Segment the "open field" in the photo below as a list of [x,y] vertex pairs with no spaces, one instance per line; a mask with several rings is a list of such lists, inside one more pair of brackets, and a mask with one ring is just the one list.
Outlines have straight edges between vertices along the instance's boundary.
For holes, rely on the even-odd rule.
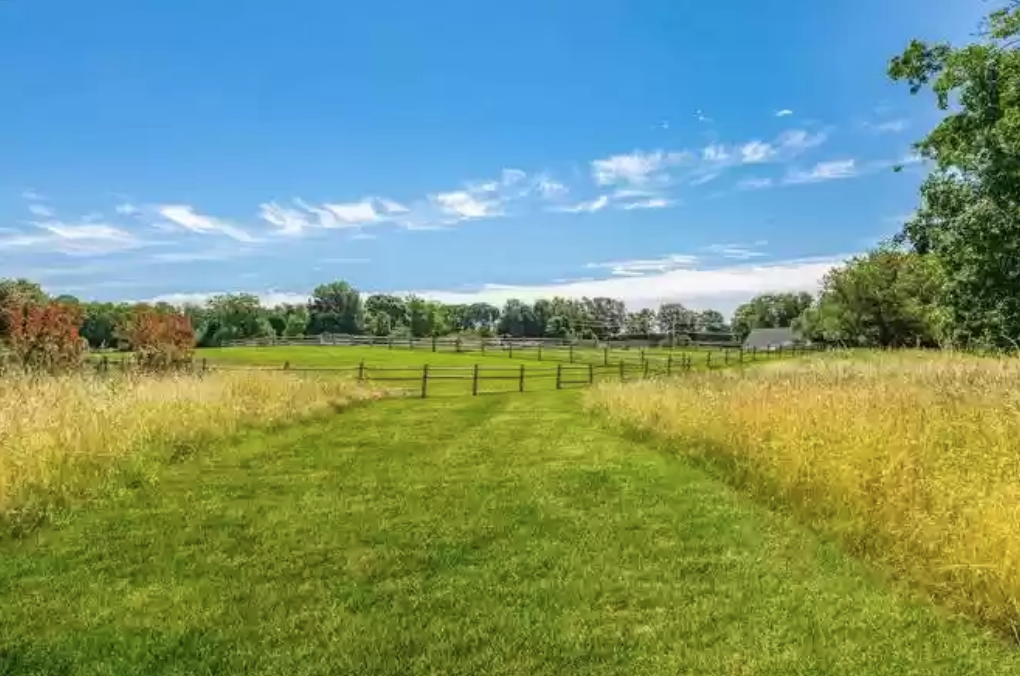
[[820,359],[746,371],[738,378],[726,373],[694,375],[677,385],[658,381],[604,386],[592,392],[588,403],[598,412],[667,440],[681,454],[701,459],[730,480],[775,505],[793,510],[802,520],[839,538],[849,551],[866,556],[939,599],[1010,637],[1020,636],[1020,458],[1016,446],[1020,433],[1020,361],[943,354],[891,353],[851,359]]
[[281,373],[239,373],[210,373],[202,377],[182,375],[171,377],[113,376],[106,379],[85,375],[46,378],[5,373],[0,390],[0,524],[15,530],[30,527],[55,509],[105,490],[115,476],[127,483],[145,483],[151,457],[157,450],[178,454],[194,450],[248,426],[274,424],[344,407],[349,403],[375,395],[349,380],[324,377],[298,377]]
[[391,349],[385,345],[371,346],[320,346],[316,345],[210,348],[199,350],[198,356],[217,363],[238,363],[281,366],[287,362],[296,365],[327,367],[353,366],[363,359],[368,363],[418,365],[425,363],[436,365],[462,365],[466,358],[471,363],[499,365],[511,360],[539,362],[587,364],[610,366],[622,363],[638,367],[646,361],[664,371],[670,361],[677,366],[688,361],[692,369],[716,368],[777,359],[792,356],[790,351],[770,353],[735,349],[661,348],[607,348],[519,345],[480,349],[476,346],[459,348],[447,342],[438,345],[435,352],[427,344],[411,349],[396,343]]
[[[431,396],[543,391],[574,388],[604,381],[684,374],[688,371],[736,367],[740,365],[739,352],[733,351],[729,358],[719,351],[685,352],[626,350],[611,352],[562,348],[545,349],[540,353],[534,348],[479,352],[467,352],[391,349],[384,346],[280,346],[267,347],[237,347],[200,349],[195,354],[195,367],[216,370],[254,368],[299,371],[332,372],[372,382],[380,387],[418,395],[424,390]],[[745,354],[743,365],[758,365],[791,358],[794,352]],[[104,360],[113,371],[130,355],[115,353],[104,355],[93,355],[93,359]]]
[[0,542],[0,674],[79,674],[574,674],[975,675],[1019,673],[1020,652],[885,586],[875,575],[793,521],[750,502],[680,457],[605,429],[582,412],[576,392],[504,397],[384,401],[285,429],[257,432],[159,466],[145,486],[125,490],[25,539]]

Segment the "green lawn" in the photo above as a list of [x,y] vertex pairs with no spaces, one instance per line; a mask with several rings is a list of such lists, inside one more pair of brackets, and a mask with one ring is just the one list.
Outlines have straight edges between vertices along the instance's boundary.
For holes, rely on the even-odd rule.
[[[689,369],[733,367],[739,364],[739,353],[732,350],[727,358],[722,351],[665,351],[615,350],[608,352],[588,349],[544,348],[540,355],[536,348],[499,351],[495,350],[460,352],[417,349],[358,346],[274,346],[201,349],[195,355],[213,367],[242,367],[337,369],[353,375],[362,363],[364,377],[382,384],[417,392],[421,390],[422,365],[429,365],[432,378],[427,386],[429,394],[464,394],[472,392],[473,366],[479,365],[479,392],[486,393],[520,391],[520,369],[524,369],[526,391],[556,390],[557,368],[561,369],[560,382],[565,387],[574,387],[607,378],[619,378],[622,361],[624,376],[680,374]],[[744,364],[766,363],[781,357],[762,354],[753,359],[747,352]],[[647,371],[641,358],[647,354]]]
[[1020,654],[961,620],[951,619],[885,585],[876,575],[785,517],[766,511],[676,456],[602,429],[582,412],[575,392],[521,396],[387,401],[269,434],[263,432],[160,468],[153,488],[130,490],[78,511],[62,524],[41,530],[28,539],[0,544],[0,674],[470,674],[929,675],[1020,674]]

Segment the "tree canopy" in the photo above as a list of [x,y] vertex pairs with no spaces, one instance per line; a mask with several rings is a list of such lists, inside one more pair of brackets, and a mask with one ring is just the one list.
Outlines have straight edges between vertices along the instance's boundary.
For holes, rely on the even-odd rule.
[[944,274],[937,301],[945,311],[947,337],[956,343],[1002,348],[1014,347],[1020,335],[1020,49],[1020,2],[1013,0],[989,13],[978,41],[961,47],[913,40],[902,54],[891,60],[888,73],[894,80],[906,82],[915,94],[927,89],[934,93],[936,105],[946,115],[933,131],[915,145],[918,153],[935,165],[920,191],[920,204],[914,217],[905,226],[899,239],[918,254],[932,256]]

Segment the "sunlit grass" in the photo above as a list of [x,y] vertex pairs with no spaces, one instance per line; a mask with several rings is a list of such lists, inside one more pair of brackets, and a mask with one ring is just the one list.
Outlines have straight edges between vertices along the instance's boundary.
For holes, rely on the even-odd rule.
[[952,606],[1010,635],[1017,635],[1020,608],[1020,362],[944,354],[890,353],[859,359],[819,359],[739,372],[695,374],[678,382],[607,383],[589,393],[589,405],[616,420],[668,439],[681,452],[706,459],[727,477],[758,495],[793,509],[817,527],[837,535],[849,549],[878,561]]
[[170,376],[119,375],[104,378],[76,375],[57,377],[5,374],[0,392],[0,522],[20,527],[44,517],[46,512],[79,495],[100,491],[111,474],[125,471],[125,465],[113,461],[128,457],[139,461],[131,465],[132,481],[144,481],[144,450],[165,449],[179,454],[193,449],[209,440],[228,436],[247,426],[272,424],[338,407],[373,394],[348,380],[334,377],[305,377],[276,373],[244,372]]

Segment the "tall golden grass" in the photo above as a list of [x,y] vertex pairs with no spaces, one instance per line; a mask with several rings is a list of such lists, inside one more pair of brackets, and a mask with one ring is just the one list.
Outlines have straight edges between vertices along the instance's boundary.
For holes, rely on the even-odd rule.
[[0,518],[17,524],[39,518],[44,511],[75,495],[96,491],[118,466],[117,459],[142,456],[146,450],[191,448],[235,433],[250,425],[267,425],[344,406],[376,394],[348,380],[334,377],[315,377],[251,371],[169,376],[130,375],[103,378],[86,375],[48,376],[5,374],[0,389]]
[[691,375],[680,380],[602,385],[589,393],[588,404],[618,421],[669,441],[680,452],[700,457],[731,480],[761,497],[792,509],[818,529],[834,534],[853,552],[872,558],[954,608],[1020,639],[1020,362],[949,354],[887,353],[862,359],[819,359],[743,371]]

